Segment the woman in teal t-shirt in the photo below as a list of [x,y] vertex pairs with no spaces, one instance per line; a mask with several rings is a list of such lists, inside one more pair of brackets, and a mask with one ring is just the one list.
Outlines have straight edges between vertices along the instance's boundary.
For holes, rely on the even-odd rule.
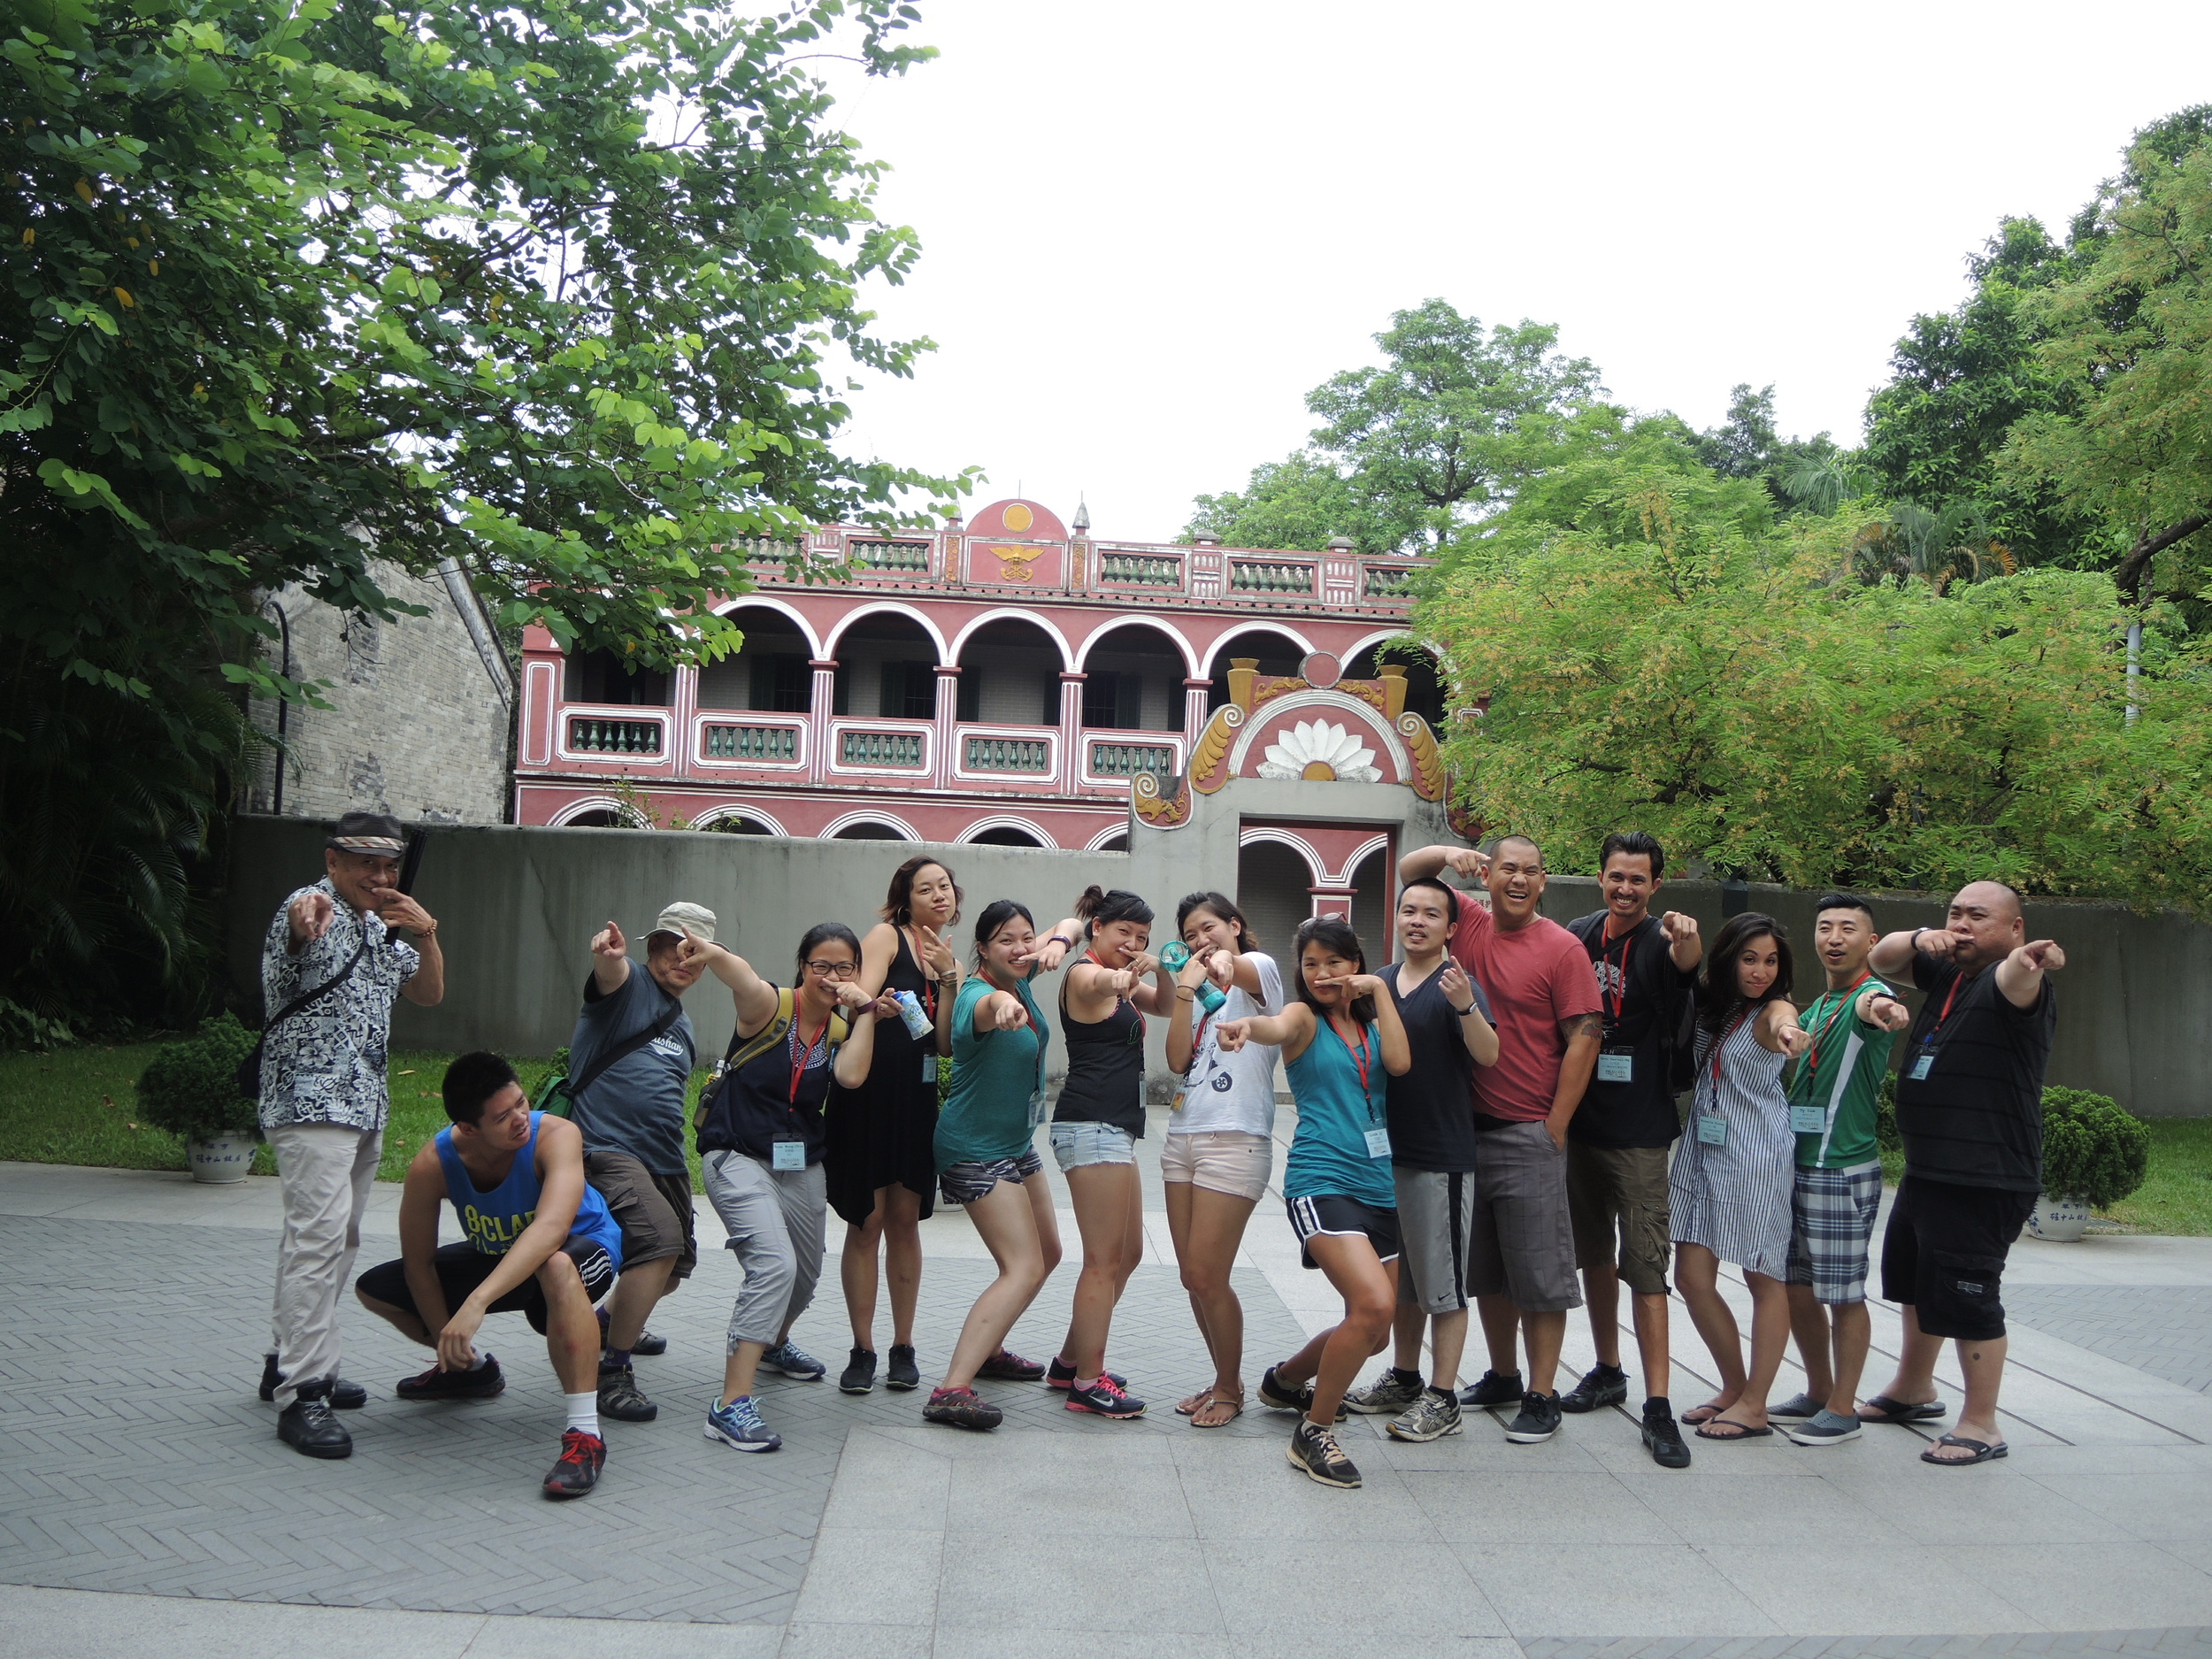
[[1385,1107],[1386,1079],[1410,1071],[1411,1053],[1394,1002],[1367,967],[1357,934],[1339,918],[1312,918],[1295,933],[1296,995],[1280,1016],[1233,1020],[1219,1025],[1216,1041],[1227,1053],[1250,1042],[1279,1044],[1299,1118],[1281,1186],[1307,1266],[1320,1268],[1344,1299],[1344,1318],[1263,1376],[1258,1393],[1263,1405],[1302,1412],[1289,1445],[1289,1461],[1319,1483],[1342,1487],[1359,1486],[1360,1474],[1333,1439],[1342,1396],[1363,1365],[1390,1340],[1397,1300],[1398,1246],[1396,1202]]
[[1032,1141],[1042,1117],[1046,1026],[1028,986],[1038,967],[1033,918],[1021,903],[1000,899],[983,910],[975,930],[977,972],[960,987],[952,1026],[953,1083],[936,1124],[934,1147],[941,1195],[965,1209],[997,1264],[999,1276],[979,1296],[964,1325],[948,1371],[923,1411],[926,1420],[973,1429],[995,1428],[1003,1413],[975,1394],[977,1377],[1035,1382],[1045,1368],[1007,1351],[1004,1340],[1059,1262],[1062,1253],[1052,1199]]

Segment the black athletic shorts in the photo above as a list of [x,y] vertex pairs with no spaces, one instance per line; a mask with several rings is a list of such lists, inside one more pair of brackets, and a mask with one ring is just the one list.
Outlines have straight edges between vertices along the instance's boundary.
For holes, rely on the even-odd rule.
[[1396,1210],[1379,1208],[1348,1196],[1331,1194],[1287,1199],[1288,1217],[1302,1246],[1302,1264],[1310,1270],[1319,1266],[1304,1246],[1315,1234],[1365,1235],[1380,1260],[1386,1263],[1398,1259],[1401,1248]]
[[1991,1341],[2006,1334],[2000,1282],[2008,1250],[2033,1210],[2035,1194],[1928,1180],[1908,1173],[1899,1184],[1884,1237],[1881,1263],[1882,1294],[1885,1300],[1914,1306],[1921,1330],[1929,1336]]
[[[439,1246],[433,1257],[449,1314],[490,1277],[502,1258],[480,1252],[465,1240]],[[614,1284],[617,1269],[604,1247],[588,1234],[572,1233],[562,1248],[576,1264],[589,1299],[596,1304]],[[360,1273],[356,1283],[358,1294],[419,1316],[405,1278],[404,1260],[392,1260]],[[533,1330],[542,1335],[548,1331],[549,1310],[542,1289],[534,1273],[491,1304],[488,1313],[524,1312]]]

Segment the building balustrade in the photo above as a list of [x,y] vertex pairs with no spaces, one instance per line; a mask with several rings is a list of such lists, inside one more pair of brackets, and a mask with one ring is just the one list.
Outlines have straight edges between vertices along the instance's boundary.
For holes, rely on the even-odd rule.
[[1233,592],[1262,595],[1312,595],[1315,584],[1315,570],[1311,565],[1250,560],[1231,559],[1229,586]]
[[1052,749],[1048,741],[971,735],[964,740],[964,764],[967,770],[1039,776],[1049,775],[1052,764]]
[[1091,742],[1089,772],[1095,777],[1133,778],[1140,773],[1151,773],[1164,777],[1173,775],[1177,754],[1172,747],[1094,741]]
[[798,732],[791,726],[716,724],[706,725],[703,747],[705,758],[785,764],[796,761]]
[[574,716],[568,720],[568,747],[572,751],[625,755],[660,756],[663,747],[663,728],[660,722]]
[[887,573],[927,575],[930,572],[932,544],[926,541],[866,541],[855,539],[849,545],[849,564],[856,571],[879,572]]
[[1363,592],[1370,599],[1393,599],[1409,596],[1413,569],[1402,565],[1370,565],[1365,568]]
[[1183,561],[1172,557],[1149,557],[1107,551],[1099,557],[1099,579],[1109,583],[1180,588],[1183,581]]
[[920,733],[849,730],[841,732],[839,748],[840,764],[849,766],[919,767],[924,762],[924,738]]

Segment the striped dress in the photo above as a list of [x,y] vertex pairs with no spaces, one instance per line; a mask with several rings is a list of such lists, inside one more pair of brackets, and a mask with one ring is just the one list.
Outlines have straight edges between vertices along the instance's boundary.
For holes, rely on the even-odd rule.
[[[1701,1025],[1696,1036],[1697,1079],[1694,1107],[1670,1171],[1671,1239],[1704,1246],[1724,1262],[1777,1279],[1786,1279],[1791,1233],[1795,1142],[1780,1079],[1786,1057],[1761,1047],[1755,1040],[1755,1012],[1724,1034],[1715,1066],[1715,1035]],[[1709,1145],[1699,1135],[1700,1118],[1717,1112],[1727,1125],[1724,1145]]]

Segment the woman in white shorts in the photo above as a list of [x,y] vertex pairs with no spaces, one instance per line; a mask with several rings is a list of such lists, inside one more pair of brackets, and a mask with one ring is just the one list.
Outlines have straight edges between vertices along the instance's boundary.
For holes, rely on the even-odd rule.
[[[1219,892],[1187,895],[1178,906],[1177,928],[1191,958],[1178,975],[1166,1042],[1169,1064],[1182,1074],[1160,1160],[1170,1229],[1193,1311],[1216,1370],[1211,1385],[1178,1402],[1176,1409],[1200,1428],[1223,1427],[1240,1414],[1246,1399],[1241,1370],[1244,1317],[1229,1276],[1250,1216],[1271,1174],[1278,1047],[1254,1042],[1225,1054],[1215,1040],[1219,1022],[1281,1013],[1284,992],[1276,962],[1254,949],[1256,942],[1237,905]],[[1225,998],[1210,1011],[1200,999],[1209,983]]]

